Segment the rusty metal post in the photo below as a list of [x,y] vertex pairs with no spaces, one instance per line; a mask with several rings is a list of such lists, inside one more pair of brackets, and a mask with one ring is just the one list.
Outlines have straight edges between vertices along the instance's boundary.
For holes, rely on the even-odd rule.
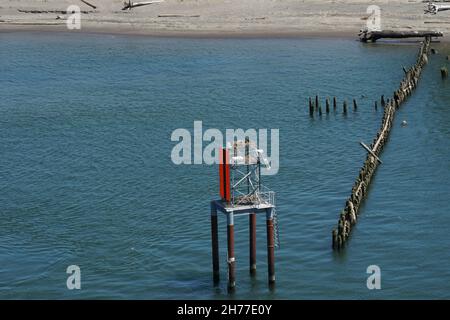
[[212,254],[213,274],[213,278],[214,286],[218,284],[220,280],[219,255],[218,231],[217,209],[214,201],[212,201],[211,204],[211,227],[212,249]]
[[250,249],[250,255],[249,253],[250,259],[250,274],[253,275],[256,273],[256,213],[251,213],[249,216],[249,229]]
[[227,233],[228,255],[228,289],[232,291],[235,287],[235,267],[234,244],[234,216],[232,212],[231,212],[227,214]]
[[267,243],[268,265],[268,277],[269,285],[273,285],[275,282],[275,274],[274,251],[274,235],[273,214],[272,209],[267,209],[266,217],[267,235]]

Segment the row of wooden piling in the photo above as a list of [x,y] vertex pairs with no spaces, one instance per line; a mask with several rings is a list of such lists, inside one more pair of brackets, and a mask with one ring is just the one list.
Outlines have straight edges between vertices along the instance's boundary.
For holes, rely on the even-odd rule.
[[[309,113],[310,117],[314,117],[314,113],[318,113],[320,117],[323,114],[322,107],[319,100],[319,96],[317,95],[316,94],[315,99],[309,98]],[[326,98],[325,103],[325,113],[328,114],[331,112],[331,103],[330,98]],[[337,101],[336,97],[333,97],[332,102],[332,106],[333,112],[337,112],[338,107],[337,105]],[[342,112],[343,114],[347,114],[348,110],[347,100],[346,102],[344,99],[342,106]],[[358,105],[356,99],[353,99],[353,111],[357,111],[358,107]],[[377,106],[374,107],[377,108]]]
[[384,96],[381,97],[381,104],[384,108],[384,112],[381,126],[373,142],[369,147],[371,151],[367,155],[366,159],[353,186],[351,194],[346,202],[344,210],[341,211],[337,227],[332,232],[332,243],[333,249],[342,249],[349,237],[351,230],[358,218],[358,211],[362,201],[365,197],[373,175],[380,161],[378,157],[387,141],[388,137],[393,121],[396,109],[403,103],[416,87],[423,68],[427,64],[430,47],[431,38],[427,36],[421,45],[416,63],[407,71],[404,67],[405,76],[401,82],[399,87],[393,94],[392,99],[384,100]]

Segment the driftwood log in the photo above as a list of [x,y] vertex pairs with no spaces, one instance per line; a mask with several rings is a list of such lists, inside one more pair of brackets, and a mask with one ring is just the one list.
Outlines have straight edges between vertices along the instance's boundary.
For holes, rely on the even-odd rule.
[[444,33],[436,31],[396,31],[390,30],[376,31],[372,31],[365,29],[360,31],[359,35],[361,42],[375,42],[379,39],[386,38],[396,39],[407,38],[413,38],[434,37],[442,37]]
[[93,8],[94,9],[98,8],[94,5],[90,3],[85,0],[80,0],[80,1]]
[[133,2],[130,0],[128,2],[124,2],[124,8],[123,6],[122,10],[131,10],[132,8],[149,5],[152,4],[164,2],[164,0],[158,0],[142,2]]
[[[17,9],[17,11],[22,13],[41,14],[55,13],[64,14],[68,14],[73,13],[66,10],[33,10]],[[82,10],[81,10],[80,13],[87,14],[95,12],[91,10],[90,11]]]
[[442,4],[428,3],[427,7],[424,11],[425,14],[429,13],[432,14],[436,14],[441,11],[445,11],[450,10],[450,4]]

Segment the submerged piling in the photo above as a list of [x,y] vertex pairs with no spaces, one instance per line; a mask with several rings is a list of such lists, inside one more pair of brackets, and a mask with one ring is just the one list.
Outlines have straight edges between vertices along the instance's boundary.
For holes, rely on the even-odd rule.
[[443,79],[447,78],[449,73],[447,68],[446,67],[442,67],[440,70],[441,72],[441,76]]
[[[357,221],[359,208],[367,193],[367,189],[371,181],[373,175],[380,162],[379,156],[388,138],[392,125],[396,110],[406,99],[416,87],[423,68],[428,61],[427,55],[429,54],[431,38],[427,36],[421,45],[415,65],[405,72],[405,76],[401,82],[399,88],[395,91],[392,99],[384,100],[384,95],[381,96],[381,104],[384,108],[385,106],[381,126],[372,144],[368,147],[362,144],[368,151],[365,161],[353,185],[350,196],[347,200],[344,209],[340,215],[337,226],[332,232],[332,245],[333,249],[341,249],[349,237],[352,227]],[[344,109],[346,112],[346,104],[344,101]],[[377,109],[377,101],[374,108]]]

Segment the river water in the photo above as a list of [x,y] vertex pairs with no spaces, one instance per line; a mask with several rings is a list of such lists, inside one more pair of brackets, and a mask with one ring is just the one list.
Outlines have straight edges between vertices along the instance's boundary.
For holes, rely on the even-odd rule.
[[[442,44],[434,44],[440,53],[431,56],[417,89],[398,112],[379,167],[360,212],[360,218],[345,251],[337,254],[331,250],[331,233],[366,155],[358,141],[371,142],[380,124],[383,111],[372,106],[382,93],[389,98],[403,76],[402,67],[414,64],[419,43],[394,43],[362,44],[352,39],[183,39],[59,33],[0,33],[0,298],[220,299],[224,298],[273,299],[375,299],[450,298],[450,81],[442,81],[439,70],[450,50]],[[253,280],[248,274],[248,219],[235,218],[237,287],[233,296],[226,293],[226,219],[219,216],[221,283],[216,289],[212,284],[209,201],[218,198],[218,169],[211,165],[175,165],[171,160],[171,133],[179,127],[193,131],[194,121],[202,121],[203,129],[280,129],[279,174],[263,177],[264,184],[276,192],[281,246],[276,252],[276,290],[268,290],[264,217],[258,217],[257,244],[258,273]],[[339,110],[310,119],[308,112],[308,97],[318,94],[321,98],[337,96]],[[381,270],[381,290],[367,290],[367,266],[376,264]],[[67,290],[67,266],[78,265],[81,269],[81,290]],[[342,115],[342,100],[357,99],[359,110]]]

